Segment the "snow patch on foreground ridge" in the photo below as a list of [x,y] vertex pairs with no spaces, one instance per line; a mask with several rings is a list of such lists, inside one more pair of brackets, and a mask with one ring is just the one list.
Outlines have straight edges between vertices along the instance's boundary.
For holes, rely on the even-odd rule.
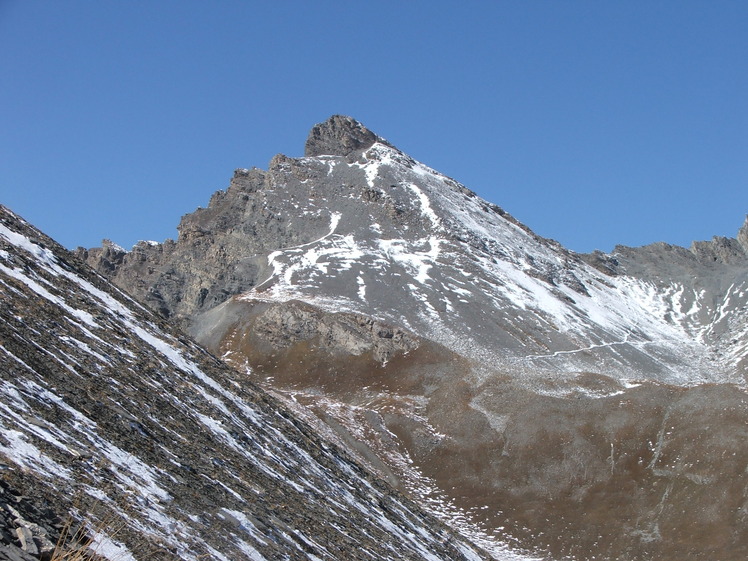
[[[402,555],[415,559],[438,560],[448,543],[465,559],[476,560],[482,557],[466,542],[454,542],[440,529],[424,525],[420,515],[401,499],[389,497],[353,464],[324,446],[312,454],[301,444],[296,421],[260,403],[223,374],[207,373],[203,352],[158,328],[145,310],[121,293],[107,293],[45,248],[16,231],[0,225],[0,237],[16,249],[0,254],[0,288],[3,299],[17,307],[6,343],[0,347],[0,360],[9,365],[9,377],[0,383],[0,452],[11,465],[35,475],[55,489],[81,492],[122,515],[126,526],[162,544],[184,560],[235,558],[239,554],[255,560],[277,558],[262,551],[288,551],[296,558],[333,559],[338,556],[318,537],[279,521],[258,527],[257,514],[247,516],[268,492],[251,486],[237,470],[257,472],[308,507],[318,505],[331,519],[328,531],[350,540],[360,536],[379,536],[380,553],[366,549],[369,559],[384,559]],[[20,356],[12,347],[44,321],[46,313],[56,313],[58,328],[66,333],[51,347],[43,347],[31,340],[25,341],[50,363],[65,371],[72,385],[81,379],[111,387],[108,398],[130,422],[130,431],[161,458],[156,465],[145,459],[142,450],[131,448],[132,436],[121,442],[89,410],[80,407],[65,386],[53,385],[34,357]],[[192,512],[175,475],[186,468],[193,441],[212,435],[202,446],[205,454],[213,454],[213,473],[200,475],[223,500],[223,508],[212,514],[203,507]],[[95,530],[93,548],[112,561],[136,559],[134,552],[102,530]],[[217,543],[209,540],[211,524],[231,520],[232,532]],[[497,559],[526,560],[497,543],[493,549]],[[177,418],[201,428],[190,434],[175,433]],[[343,530],[354,511],[367,521],[361,528]],[[142,369],[141,343],[150,349],[149,368]],[[157,402],[152,406],[129,396],[142,391]],[[154,439],[156,430],[173,433],[161,443]],[[336,479],[329,466],[346,475],[345,481]],[[44,314],[24,316],[24,310],[45,310]],[[138,379],[128,379],[130,369],[138,369]],[[38,298],[47,303],[40,308],[33,306]]]

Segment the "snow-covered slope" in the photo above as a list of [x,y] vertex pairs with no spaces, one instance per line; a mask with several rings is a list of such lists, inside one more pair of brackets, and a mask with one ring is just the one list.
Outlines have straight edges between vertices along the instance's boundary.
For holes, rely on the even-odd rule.
[[[351,119],[337,116],[314,128],[307,143],[307,157],[294,159],[278,155],[267,170],[237,170],[229,190],[216,193],[208,206],[182,218],[179,241],[156,246],[141,244],[126,254],[110,246],[89,252],[89,262],[164,313],[199,324],[199,314],[238,294],[256,300],[285,301],[298,298],[329,310],[357,312],[405,327],[462,354],[528,376],[558,373],[593,372],[625,378],[658,380],[685,385],[707,381],[743,382],[742,360],[746,350],[746,322],[738,312],[745,302],[747,261],[744,248],[736,247],[743,260],[730,268],[731,286],[724,275],[700,288],[684,277],[668,279],[631,274],[616,266],[616,255],[583,259],[552,241],[539,237],[498,207],[483,200],[462,185],[410,158]],[[713,336],[728,323],[738,342]]]
[[[737,379],[735,366],[741,356],[710,357],[707,335],[716,317],[700,318],[706,305],[698,294],[689,300],[684,287],[676,284],[663,288],[640,278],[623,275],[607,276],[553,242],[538,237],[496,207],[482,200],[455,182],[403,155],[393,147],[377,142],[352,163],[340,156],[307,158],[289,161],[275,170],[274,179],[290,191],[297,191],[296,178],[300,170],[327,178],[313,182],[318,195],[297,211],[328,221],[325,234],[310,242],[276,249],[267,255],[269,273],[245,294],[247,298],[279,300],[302,299],[332,310],[347,310],[378,317],[442,343],[464,355],[496,362],[515,371],[591,371],[685,383]],[[364,188],[343,193],[340,186],[352,183]]]
[[70,254],[4,208],[0,206],[0,470],[5,486],[10,486],[60,515],[81,519],[93,541],[91,547],[111,561],[169,559],[314,559],[456,559],[476,561],[485,555],[351,461],[347,454],[321,439],[289,411],[90,270],[82,267]]

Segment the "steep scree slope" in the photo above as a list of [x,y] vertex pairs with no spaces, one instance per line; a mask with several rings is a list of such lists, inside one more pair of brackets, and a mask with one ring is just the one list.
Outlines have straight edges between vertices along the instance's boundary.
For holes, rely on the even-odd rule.
[[[42,534],[54,541],[60,522],[69,516],[86,526],[94,550],[113,561],[172,559],[316,559],[448,559],[476,561],[485,555],[354,463],[344,452],[318,437],[310,428],[273,399],[77,261],[73,256],[8,210],[0,206],[0,474],[4,525],[9,519],[21,529],[3,527],[0,554],[12,559],[15,535],[27,535],[26,550],[43,543]],[[60,521],[47,514],[36,528],[28,517],[40,512],[55,512]]]

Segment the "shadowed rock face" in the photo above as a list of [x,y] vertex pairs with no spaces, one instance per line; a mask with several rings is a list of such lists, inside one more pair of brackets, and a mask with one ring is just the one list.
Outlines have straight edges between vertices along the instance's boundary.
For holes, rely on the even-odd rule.
[[747,225],[735,239],[719,238],[686,249],[662,244],[580,256],[536,235],[495,205],[403,154],[351,119],[337,116],[312,129],[304,158],[274,157],[268,170],[237,170],[227,191],[214,194],[208,207],[181,218],[179,240],[153,246],[141,243],[128,253],[105,248],[78,251],[94,267],[168,317],[178,321],[203,344],[294,407],[306,406],[334,437],[405,492],[449,518],[460,508],[465,519],[484,528],[487,543],[511,543],[558,558],[628,560],[734,559],[745,557],[748,538],[744,532],[747,457],[741,448],[748,419],[744,405],[748,347]]

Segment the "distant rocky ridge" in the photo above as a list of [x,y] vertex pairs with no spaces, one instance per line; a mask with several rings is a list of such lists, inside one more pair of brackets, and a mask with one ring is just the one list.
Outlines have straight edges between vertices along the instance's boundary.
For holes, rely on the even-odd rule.
[[660,244],[581,256],[539,236],[498,207],[479,198],[469,189],[410,158],[351,118],[335,116],[311,130],[304,158],[274,157],[267,170],[237,169],[227,190],[214,193],[207,208],[182,217],[178,241],[138,245],[128,253],[112,245],[77,252],[80,257],[166,317],[177,322],[211,350],[303,414],[313,413],[331,433],[407,494],[447,518],[456,516],[483,528],[487,542],[513,544],[556,559],[627,560],[738,559],[748,554],[744,520],[748,499],[745,477],[748,459],[742,445],[748,415],[745,398],[748,346],[746,224],[735,239],[718,238],[686,249]]
[[0,206],[0,560],[47,559],[67,520],[84,531],[90,550],[112,561],[264,559],[448,559],[476,561],[488,556],[361,467],[347,452],[321,437],[291,411],[122,292],[20,218]]

